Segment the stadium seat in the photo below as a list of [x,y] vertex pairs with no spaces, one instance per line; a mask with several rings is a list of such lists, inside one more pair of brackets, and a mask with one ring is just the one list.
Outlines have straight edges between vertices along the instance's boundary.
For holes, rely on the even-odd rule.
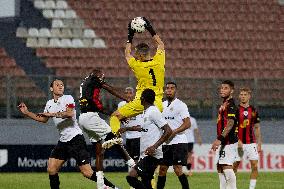
[[28,36],[28,32],[26,28],[22,27],[18,27],[16,32],[16,36],[19,37],[27,37]]
[[44,1],[40,0],[35,0],[34,2],[34,6],[39,9],[44,9],[45,8],[45,4]]
[[28,35],[32,37],[38,37],[39,36],[39,32],[37,28],[29,28],[28,31]]
[[77,16],[75,11],[73,10],[66,10],[65,15],[66,13],[66,18],[73,19],[71,18],[76,18]]
[[38,30],[40,31],[39,32],[38,36],[41,37],[51,37],[51,34],[49,29],[47,28],[42,28]]
[[61,44],[61,41],[57,38],[51,38],[49,41],[49,45],[47,46],[54,48],[63,46]]
[[66,18],[65,11],[61,9],[56,9],[54,12],[54,18]]
[[65,28],[66,27],[61,19],[53,19],[52,22],[52,27],[55,28]]
[[45,7],[43,8],[48,9],[55,9],[56,7],[55,2],[52,0],[48,0],[46,1],[45,2]]
[[62,0],[58,0],[57,2],[56,0],[56,9],[68,9],[68,5],[66,1]]
[[84,28],[83,37],[88,38],[96,38],[95,32],[91,29],[85,29]]
[[75,48],[83,48],[84,46],[84,45],[81,39],[74,39],[73,37],[72,42],[72,47]]
[[37,38],[27,38],[27,42],[26,43],[27,47],[37,47],[38,46],[38,42]]
[[47,18],[51,18],[50,19],[55,17],[54,14],[53,10],[49,9],[44,9],[42,12],[43,16]]

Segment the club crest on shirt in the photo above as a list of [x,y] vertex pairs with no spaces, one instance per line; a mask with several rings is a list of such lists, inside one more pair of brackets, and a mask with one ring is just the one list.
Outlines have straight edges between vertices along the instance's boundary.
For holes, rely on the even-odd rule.
[[244,116],[248,116],[248,111],[245,111],[243,112]]
[[171,106],[170,111],[173,111],[173,107],[172,108]]

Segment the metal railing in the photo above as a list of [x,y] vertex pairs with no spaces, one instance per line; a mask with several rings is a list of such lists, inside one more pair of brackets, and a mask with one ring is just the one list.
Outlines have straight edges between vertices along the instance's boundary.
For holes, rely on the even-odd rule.
[[[50,76],[25,76],[21,77],[9,76],[4,77],[0,77],[0,86],[1,90],[0,97],[0,118],[21,118],[22,116],[17,109],[17,105],[22,101],[26,103],[31,111],[38,112],[43,111],[46,101],[51,98],[51,94],[49,90],[49,85],[53,79],[58,77]],[[178,86],[178,97],[188,105],[190,113],[194,116],[200,119],[216,119],[217,108],[221,101],[218,95],[218,89],[219,85],[222,80],[218,79],[206,79],[184,78],[166,78],[166,81],[175,81]],[[235,92],[235,97],[237,100],[238,90],[240,87],[247,86],[251,88],[253,92],[251,103],[258,108],[261,116],[266,119],[284,119],[284,79],[280,80],[260,79],[233,79],[236,87]],[[69,77],[60,78],[65,82],[65,94],[71,94],[77,102],[79,95],[79,88],[82,78]],[[107,78],[106,81],[113,86],[117,88],[122,92],[125,87],[130,86],[135,87],[136,83],[135,78],[130,77],[128,78]],[[105,108],[111,111],[115,110],[120,100],[110,94],[103,89],[101,97]]]

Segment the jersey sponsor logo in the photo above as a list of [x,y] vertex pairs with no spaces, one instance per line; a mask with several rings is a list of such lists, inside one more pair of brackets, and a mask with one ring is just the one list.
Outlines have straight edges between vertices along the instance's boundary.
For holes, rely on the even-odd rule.
[[1,149],[0,152],[0,167],[1,167],[7,164],[8,162],[8,150],[6,149]]
[[240,123],[240,128],[246,128],[248,125],[249,127],[250,121],[249,119],[244,119],[243,123],[241,125]]
[[174,120],[176,118],[172,117],[169,116],[164,118],[167,120]]

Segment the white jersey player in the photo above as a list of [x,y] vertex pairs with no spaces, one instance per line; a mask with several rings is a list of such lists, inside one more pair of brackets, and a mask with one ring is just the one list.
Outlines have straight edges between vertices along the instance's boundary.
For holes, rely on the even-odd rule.
[[[141,95],[141,103],[144,107],[143,120],[141,135],[140,152],[140,158],[138,163],[132,168],[127,177],[127,181],[131,187],[136,188],[152,188],[151,184],[151,180],[153,176],[155,170],[158,165],[159,159],[161,159],[163,155],[162,150],[160,145],[167,140],[171,136],[172,131],[166,121],[157,107],[153,105],[155,98],[155,92],[150,89],[145,89]],[[141,181],[136,177],[141,176]]]
[[[26,105],[22,102],[19,106],[20,111],[25,115],[34,120],[40,122],[46,123],[50,117],[52,118],[59,132],[60,137],[58,143],[52,151],[50,156],[48,160],[48,166],[47,170],[49,174],[50,186],[51,189],[58,189],[60,184],[58,172],[65,161],[72,157],[76,160],[76,161],[82,174],[86,177],[94,181],[97,181],[96,173],[92,169],[90,165],[90,157],[83,134],[81,130],[78,125],[76,118],[75,103],[73,97],[69,95],[64,95],[64,85],[61,80],[55,79],[50,85],[50,89],[53,94],[53,99],[47,102],[43,113],[35,114],[29,111]],[[104,182],[110,186],[115,186],[106,180]]]
[[166,85],[166,91],[165,89],[166,97],[166,101],[163,102],[163,110],[162,115],[167,121],[173,132],[170,138],[167,142],[163,144],[162,148],[163,152],[163,158],[160,162],[159,177],[158,176],[157,188],[164,188],[166,180],[166,176],[168,168],[173,165],[174,171],[178,177],[183,189],[189,189],[188,181],[186,176],[183,172],[182,167],[186,165],[187,161],[187,137],[185,132],[190,126],[189,112],[186,104],[177,98],[176,97],[176,93],[177,87],[176,83],[172,82],[168,82]]

